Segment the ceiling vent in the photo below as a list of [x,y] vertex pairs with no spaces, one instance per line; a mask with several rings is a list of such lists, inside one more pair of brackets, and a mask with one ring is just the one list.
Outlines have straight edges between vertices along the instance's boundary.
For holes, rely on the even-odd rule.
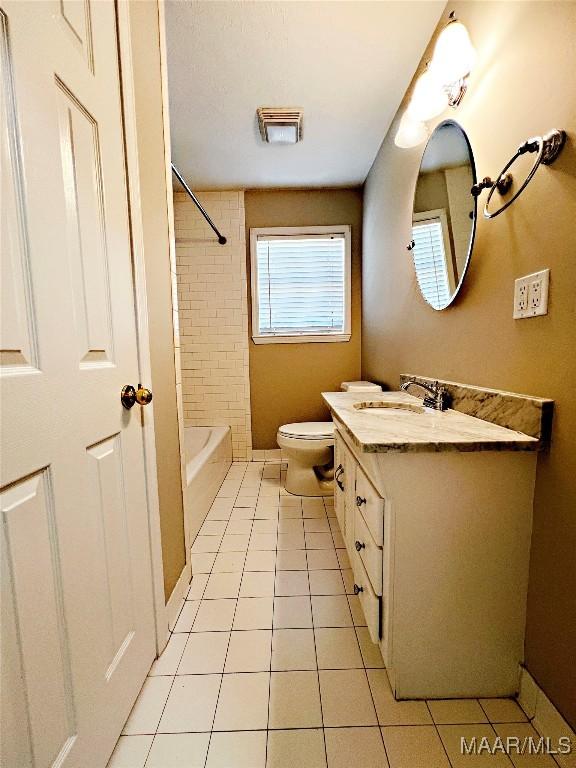
[[294,144],[302,139],[302,127],[303,113],[302,109],[291,107],[263,107],[257,109],[257,113],[260,132],[263,141],[268,143],[289,144]]

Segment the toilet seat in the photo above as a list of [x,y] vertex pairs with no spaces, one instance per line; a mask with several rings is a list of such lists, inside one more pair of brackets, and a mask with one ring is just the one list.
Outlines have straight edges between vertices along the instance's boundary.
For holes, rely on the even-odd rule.
[[333,422],[304,422],[300,423],[293,423],[284,425],[278,428],[278,435],[289,438],[296,438],[308,440],[324,440],[334,438],[334,426]]

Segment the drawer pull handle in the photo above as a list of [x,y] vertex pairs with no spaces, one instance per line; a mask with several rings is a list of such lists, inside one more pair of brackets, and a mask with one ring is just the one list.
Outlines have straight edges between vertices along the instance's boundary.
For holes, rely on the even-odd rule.
[[354,584],[354,594],[357,595],[362,592],[363,592],[363,587],[360,586],[356,584]]
[[361,541],[356,540],[355,543],[355,547],[357,552],[360,552],[361,550],[361,549],[365,548],[365,543],[359,542]]
[[356,499],[356,503],[357,507],[361,507],[362,504],[366,504],[366,498],[363,498],[359,496],[357,496]]
[[341,491],[344,491],[344,485],[341,479],[340,479],[344,474],[344,470],[342,464],[339,464],[339,465],[335,471],[335,479],[338,486]]
[[336,482],[338,486],[341,491],[344,491],[344,484],[337,478],[336,477]]

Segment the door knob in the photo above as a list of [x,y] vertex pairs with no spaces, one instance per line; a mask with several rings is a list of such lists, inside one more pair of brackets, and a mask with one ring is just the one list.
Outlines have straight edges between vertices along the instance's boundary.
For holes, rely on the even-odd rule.
[[137,390],[131,385],[126,385],[122,388],[121,395],[121,401],[124,408],[131,409],[135,403],[142,405],[146,405],[150,403],[153,397],[152,392],[148,389],[139,384]]
[[152,400],[153,396],[151,390],[148,389],[139,384],[136,393],[136,402],[140,405],[145,405],[149,404]]
[[364,592],[363,587],[355,583],[353,588],[354,592],[355,595],[359,595],[359,593]]

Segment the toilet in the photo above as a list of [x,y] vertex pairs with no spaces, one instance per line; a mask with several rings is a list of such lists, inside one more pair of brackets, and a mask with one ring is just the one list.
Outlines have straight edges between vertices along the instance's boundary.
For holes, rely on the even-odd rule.
[[[285,485],[286,490],[291,494],[314,497],[328,496],[333,495],[334,473],[333,449],[334,445],[334,423],[330,422],[304,422],[287,424],[278,428],[277,442],[288,458],[288,466]],[[371,382],[357,381],[355,382],[342,382],[341,389],[346,392],[382,392],[381,386]]]

